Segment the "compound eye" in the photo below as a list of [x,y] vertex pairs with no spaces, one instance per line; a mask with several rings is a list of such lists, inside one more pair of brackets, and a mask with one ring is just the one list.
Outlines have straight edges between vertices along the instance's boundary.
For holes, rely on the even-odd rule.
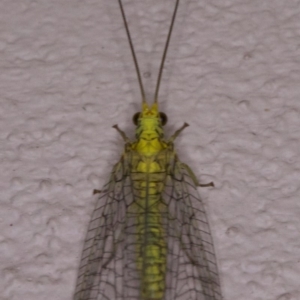
[[132,119],[134,124],[137,126],[138,124],[138,120],[140,116],[140,112],[138,112],[134,114]]
[[166,114],[162,112],[159,113],[162,125],[163,126],[167,124],[168,119]]

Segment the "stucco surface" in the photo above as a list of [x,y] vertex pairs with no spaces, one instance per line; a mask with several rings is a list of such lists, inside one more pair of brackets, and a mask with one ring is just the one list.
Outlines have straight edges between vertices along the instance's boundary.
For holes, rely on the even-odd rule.
[[[299,160],[300,94],[300,1],[224,0],[182,1],[179,10],[161,87],[160,100],[162,109],[170,119],[165,131],[169,135],[186,121],[190,124],[177,141],[176,146],[181,159],[190,165],[202,182],[213,180],[217,187],[199,190],[205,202],[216,247],[224,300],[300,300],[300,205],[299,196],[300,164]],[[92,195],[92,189],[100,189],[123,150],[123,141],[112,127],[116,123],[132,137],[134,132],[134,126],[131,121],[132,115],[139,110],[140,95],[117,1],[93,0],[21,0],[1,0],[0,5],[0,161],[1,165],[0,230],[0,300],[71,300],[85,232],[95,200]],[[149,99],[153,94],[157,71],[174,1],[144,0],[125,0],[125,7]]]

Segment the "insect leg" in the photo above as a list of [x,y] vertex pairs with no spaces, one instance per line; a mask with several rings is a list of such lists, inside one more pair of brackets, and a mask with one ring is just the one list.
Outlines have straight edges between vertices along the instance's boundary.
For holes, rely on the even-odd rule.
[[189,124],[188,123],[184,123],[182,126],[183,127],[181,127],[177,130],[175,132],[170,138],[168,141],[168,142],[172,143],[185,128],[189,126]]
[[126,143],[129,143],[130,141],[128,137],[126,136],[125,132],[120,129],[117,124],[111,127],[115,128],[117,131],[118,131]]
[[205,184],[200,184],[194,173],[188,165],[184,163],[181,163],[181,167],[185,169],[193,181],[196,186],[203,187],[207,187],[211,186],[214,187],[214,183],[212,182]]
[[102,190],[94,189],[93,191],[93,195],[98,194],[99,194],[103,191]]

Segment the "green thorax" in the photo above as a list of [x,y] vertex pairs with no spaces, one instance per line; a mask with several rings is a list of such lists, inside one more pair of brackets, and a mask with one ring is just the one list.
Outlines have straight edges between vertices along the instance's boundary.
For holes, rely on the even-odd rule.
[[132,149],[136,151],[140,154],[147,157],[155,155],[167,147],[166,143],[163,140],[164,134],[160,114],[158,110],[158,105],[159,104],[155,103],[150,108],[147,103],[143,101],[142,108],[142,112],[140,113],[136,130],[136,135],[137,141],[132,145]]

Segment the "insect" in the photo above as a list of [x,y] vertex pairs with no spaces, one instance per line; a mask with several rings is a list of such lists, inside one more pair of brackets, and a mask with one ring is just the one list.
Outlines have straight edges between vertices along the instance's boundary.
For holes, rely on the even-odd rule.
[[136,127],[136,139],[132,142],[117,125],[113,126],[121,135],[125,143],[124,152],[120,160],[113,168],[109,181],[100,193],[88,229],[80,265],[74,300],[122,300],[221,300],[221,294],[218,273],[211,234],[202,202],[197,193],[197,186],[213,186],[213,183],[199,184],[192,170],[178,159],[173,143],[176,138],[188,124],[184,124],[168,140],[164,136],[163,127],[167,121],[167,116],[159,111],[157,98],[165,59],[174,23],[179,1],[176,2],[159,72],[153,105],[149,105],[146,101],[140,73],[121,0],[118,0],[136,70],[142,97],[142,110],[134,115],[133,120]]

